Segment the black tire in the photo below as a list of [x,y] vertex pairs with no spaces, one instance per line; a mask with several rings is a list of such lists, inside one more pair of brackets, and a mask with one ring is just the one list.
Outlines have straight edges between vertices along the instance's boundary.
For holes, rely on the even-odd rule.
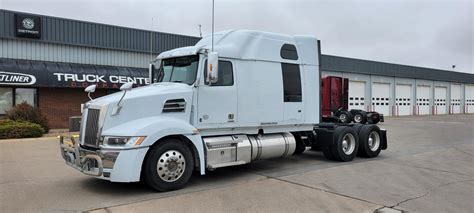
[[365,124],[367,121],[367,113],[363,112],[365,111],[361,111],[356,113],[353,115],[353,121],[356,123]]
[[[360,129],[359,136],[360,142],[360,147],[358,152],[358,156],[370,158],[376,157],[378,156],[380,152],[382,147],[381,144],[381,132],[379,127],[375,125],[365,125]],[[369,140],[373,140],[370,144]]]
[[311,145],[311,149],[309,150],[316,151],[322,151],[322,147],[318,145]]
[[[335,129],[334,134],[334,145],[329,147],[330,150],[335,160],[339,161],[344,162],[352,161],[358,152],[359,142],[359,138],[357,133],[352,127],[348,126],[340,126]],[[346,147],[343,142],[345,140],[349,142]]]
[[306,149],[306,147],[302,139],[301,140],[301,136],[297,134],[293,135],[295,136],[296,144],[295,150],[293,154],[294,155],[298,155],[303,153]]
[[330,148],[331,147],[321,147],[321,149],[326,159],[334,161],[332,160],[336,160]]
[[[143,170],[144,168],[144,181],[152,188],[160,192],[175,190],[184,187],[191,177],[194,167],[193,155],[190,149],[181,141],[177,139],[166,139],[150,149],[149,153],[145,160]],[[175,176],[171,174],[159,176],[159,171],[163,173],[165,171],[171,171],[171,169],[167,170],[168,166],[165,166],[158,168],[158,161],[162,162],[163,158],[169,157],[166,154],[168,151],[170,155],[176,155],[168,158],[174,165],[168,164],[170,168],[176,169],[177,176],[169,178],[169,176]],[[165,181],[166,178],[171,179],[172,182]],[[184,170],[180,169],[179,165],[184,166]],[[178,178],[174,181],[171,178]],[[184,157],[184,161],[180,159]],[[159,169],[164,167],[164,169]],[[178,152],[171,152],[176,151]]]
[[340,122],[343,123],[351,123],[352,121],[352,114],[350,112],[346,111],[341,111],[338,116]]
[[355,131],[358,135],[360,131],[360,130],[364,124],[361,124],[357,123],[352,126],[352,127]]
[[371,124],[376,124],[380,122],[380,116],[377,115],[373,113],[368,113],[367,120],[368,123]]

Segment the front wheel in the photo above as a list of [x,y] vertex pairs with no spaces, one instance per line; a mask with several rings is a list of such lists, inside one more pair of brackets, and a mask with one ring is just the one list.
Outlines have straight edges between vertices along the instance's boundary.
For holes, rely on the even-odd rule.
[[144,163],[144,180],[150,187],[158,191],[168,191],[182,188],[187,183],[191,176],[194,165],[193,157],[190,150],[182,141],[175,139],[167,139],[156,143],[158,144],[152,148]]

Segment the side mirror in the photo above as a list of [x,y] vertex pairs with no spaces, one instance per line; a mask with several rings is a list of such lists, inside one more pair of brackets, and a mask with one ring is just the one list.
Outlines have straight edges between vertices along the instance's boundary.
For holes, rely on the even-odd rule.
[[93,84],[95,85],[91,85],[87,87],[86,87],[84,91],[88,93],[94,93],[97,85]]
[[84,91],[88,93],[88,96],[91,101],[92,99],[90,95],[92,93],[94,93],[97,86],[98,85],[93,84],[95,85],[91,85],[87,87],[86,87]]
[[121,91],[126,91],[131,90],[133,86],[133,82],[130,82],[123,84],[120,88]]
[[116,108],[115,106],[112,110],[112,115],[118,115],[120,112],[122,108],[122,106],[120,104],[127,92],[127,91],[131,90],[133,86],[133,82],[129,82],[124,84],[120,87],[121,92],[122,91],[124,91],[120,99],[117,103]]
[[218,56],[217,52],[212,52],[208,54],[208,57],[207,62],[208,60],[207,69],[207,77],[206,81],[210,83],[216,83],[218,80]]
[[149,67],[149,75],[150,83],[154,83],[155,79],[153,79],[155,75],[155,66],[154,64],[150,64]]

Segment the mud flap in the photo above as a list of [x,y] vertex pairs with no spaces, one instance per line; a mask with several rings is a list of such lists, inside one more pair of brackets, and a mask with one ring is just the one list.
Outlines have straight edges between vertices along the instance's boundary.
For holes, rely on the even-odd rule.
[[387,143],[387,131],[386,129],[382,129],[380,130],[381,134],[381,148],[382,150],[386,150],[388,146]]

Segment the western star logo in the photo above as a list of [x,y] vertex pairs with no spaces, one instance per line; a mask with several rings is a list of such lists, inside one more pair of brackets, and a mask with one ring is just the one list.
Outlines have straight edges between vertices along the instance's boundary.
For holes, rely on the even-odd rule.
[[0,71],[0,85],[31,85],[35,84],[36,80],[35,76],[27,74],[17,73]]
[[34,25],[34,20],[30,18],[27,18],[23,19],[22,23],[24,28],[30,30],[34,28],[35,24]]
[[41,36],[41,18],[38,16],[29,15],[23,14],[15,14],[15,19],[16,27],[15,29],[17,38],[18,37],[35,38],[39,39]]

